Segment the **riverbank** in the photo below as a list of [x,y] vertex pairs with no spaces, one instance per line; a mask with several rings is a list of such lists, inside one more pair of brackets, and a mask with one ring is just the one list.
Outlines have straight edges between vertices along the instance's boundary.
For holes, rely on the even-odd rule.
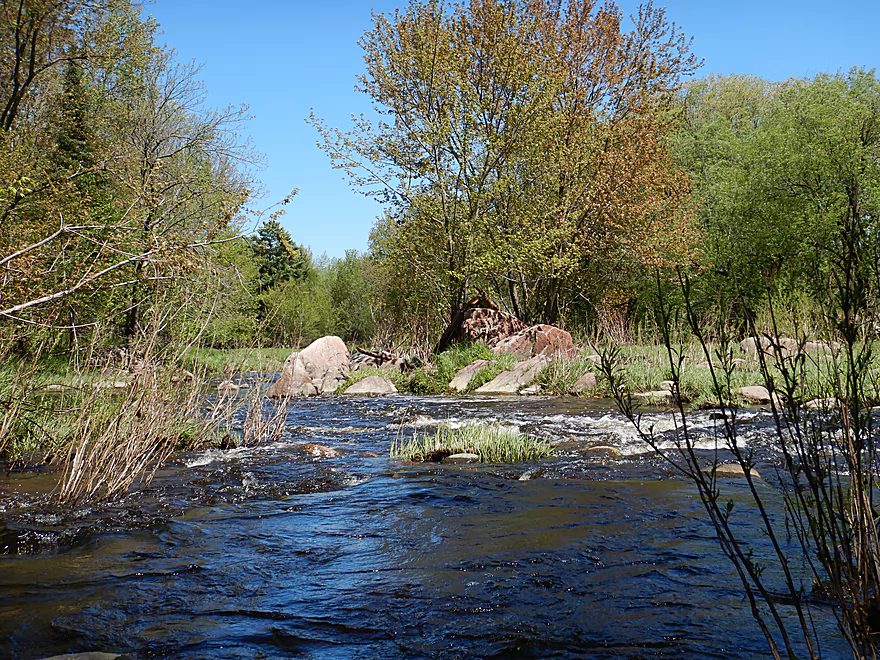
[[[109,353],[103,359],[54,356],[32,362],[6,363],[0,376],[0,399],[5,400],[0,438],[0,458],[12,465],[52,464],[59,471],[70,471],[77,449],[103,447],[109,461],[120,447],[131,448],[135,437],[140,439],[140,449],[132,452],[125,482],[135,478],[134,470],[183,449],[238,446],[261,443],[278,431],[280,420],[262,422],[256,427],[243,425],[242,418],[261,408],[261,400],[293,350],[285,348],[248,348],[228,350],[192,347],[180,357],[174,352],[136,357]],[[766,357],[764,374],[757,352],[735,343],[727,347],[726,367],[714,364],[719,346],[709,346],[712,368],[701,346],[692,344],[673,347],[681,357],[677,390],[672,381],[667,348],[658,344],[618,346],[576,346],[570,352],[539,359],[507,393],[515,394],[610,399],[614,394],[605,369],[613,368],[639,408],[669,409],[677,405],[677,393],[690,410],[721,406],[715,389],[718,381],[729,395],[724,405],[769,404],[766,382],[783,383],[776,360]],[[355,350],[339,384],[326,394],[341,394],[369,376],[389,381],[401,395],[480,397],[489,384],[527,363],[510,354],[498,354],[483,342],[454,344],[428,362],[401,357],[385,361],[367,360]],[[787,358],[787,366],[803,370],[805,385],[796,394],[801,404],[833,400],[828,385],[839,356],[829,347],[814,345]],[[103,459],[92,456],[91,471],[100,472]],[[868,381],[875,392],[877,378]]]

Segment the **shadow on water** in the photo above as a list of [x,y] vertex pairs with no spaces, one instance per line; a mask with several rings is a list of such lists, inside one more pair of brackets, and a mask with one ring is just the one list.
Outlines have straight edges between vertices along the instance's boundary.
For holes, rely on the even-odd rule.
[[[183,454],[161,471],[150,487],[113,506],[63,513],[44,511],[20,495],[20,507],[0,517],[0,636],[0,658],[31,658],[90,649],[125,652],[136,658],[371,658],[375,657],[502,658],[764,658],[768,654],[730,566],[720,553],[693,488],[644,449],[607,403],[560,399],[440,399],[397,397],[380,400],[312,399],[292,406],[285,441],[265,448]],[[512,424],[560,442],[560,456],[536,465],[411,465],[387,458],[394,436],[476,419]],[[613,445],[623,453],[617,461],[584,455],[577,447],[591,444]],[[322,443],[339,451],[338,458],[316,459],[303,449],[304,443]],[[837,639],[832,615],[819,609],[818,623],[824,639]],[[760,557],[762,539],[745,512],[741,530],[752,538]],[[758,448],[762,421],[758,415],[752,439]],[[660,430],[668,419],[655,412]],[[709,416],[695,420],[709,429]],[[0,491],[15,490],[9,479]]]

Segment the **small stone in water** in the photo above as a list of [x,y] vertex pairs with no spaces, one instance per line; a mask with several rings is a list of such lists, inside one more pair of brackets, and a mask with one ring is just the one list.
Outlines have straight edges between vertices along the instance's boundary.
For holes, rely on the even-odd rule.
[[464,463],[479,462],[480,459],[479,455],[472,453],[461,453],[450,455],[443,459],[442,463]]
[[597,446],[588,447],[582,450],[582,453],[590,455],[600,456],[610,458],[618,459],[622,457],[621,452],[615,447],[604,445],[595,445]]
[[[717,465],[715,470],[716,476],[723,477],[730,477],[745,476],[742,466],[736,463],[732,463],[728,464],[723,464]],[[750,475],[754,478],[760,478],[760,474],[753,468],[750,468]],[[712,468],[710,468],[705,471],[710,472]]]
[[313,443],[309,443],[304,446],[305,451],[315,457],[324,458],[331,458],[339,456],[338,452],[331,448],[321,445]]

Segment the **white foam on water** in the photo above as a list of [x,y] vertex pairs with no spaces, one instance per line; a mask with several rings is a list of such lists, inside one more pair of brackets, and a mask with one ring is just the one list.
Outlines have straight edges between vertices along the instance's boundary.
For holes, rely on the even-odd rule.
[[[536,430],[557,438],[569,437],[582,440],[592,440],[615,447],[624,455],[636,455],[654,452],[655,448],[643,439],[633,423],[620,414],[608,413],[601,416],[560,414],[545,416],[532,422]],[[676,436],[684,443],[682,420],[679,413],[665,412],[648,412],[637,418],[641,429],[646,435],[653,436],[656,447],[662,450],[673,450],[677,448]],[[690,440],[696,449],[726,449],[725,439],[717,431],[718,420],[711,418],[717,411],[701,412],[687,414],[687,428]],[[741,448],[747,447],[750,439],[760,435],[760,431],[740,427],[737,437],[737,445]],[[751,411],[739,411],[737,423],[752,419],[759,413]]]
[[331,426],[302,426],[297,428],[316,435],[333,434],[354,434],[362,431],[365,429],[352,426],[339,427]]
[[235,459],[255,452],[255,448],[245,447],[239,447],[227,450],[223,450],[214,448],[206,450],[204,452],[185,463],[186,467],[191,468],[205,466],[215,462],[223,462]]
[[500,421],[497,417],[463,418],[456,417],[436,418],[420,414],[417,418],[403,422],[388,425],[387,429],[400,430],[430,428],[434,427],[455,430],[471,426],[498,426],[504,429],[519,432],[522,423],[518,421]]
[[259,485],[259,483],[256,477],[253,473],[249,472],[245,472],[242,481],[242,485],[243,489],[246,494],[255,491]]

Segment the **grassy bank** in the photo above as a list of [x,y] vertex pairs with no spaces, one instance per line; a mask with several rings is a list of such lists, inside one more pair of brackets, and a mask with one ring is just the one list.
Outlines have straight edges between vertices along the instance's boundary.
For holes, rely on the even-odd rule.
[[211,377],[205,368],[195,368],[195,372],[182,376],[186,366],[174,361],[175,351],[155,351],[150,348],[135,360],[120,358],[119,352],[105,351],[102,360],[93,353],[87,358],[74,359],[69,355],[18,356],[7,354],[0,357],[0,459],[12,466],[48,465],[59,473],[59,481],[52,500],[58,503],[107,500],[125,493],[136,481],[144,479],[174,451],[225,443],[236,411],[247,402],[223,396],[206,403],[205,382]]
[[281,371],[284,362],[295,349],[291,348],[271,348],[253,347],[236,349],[192,348],[187,351],[181,360],[183,365],[192,370],[204,370],[211,374],[217,375],[229,373],[247,373],[251,372],[266,373]]

